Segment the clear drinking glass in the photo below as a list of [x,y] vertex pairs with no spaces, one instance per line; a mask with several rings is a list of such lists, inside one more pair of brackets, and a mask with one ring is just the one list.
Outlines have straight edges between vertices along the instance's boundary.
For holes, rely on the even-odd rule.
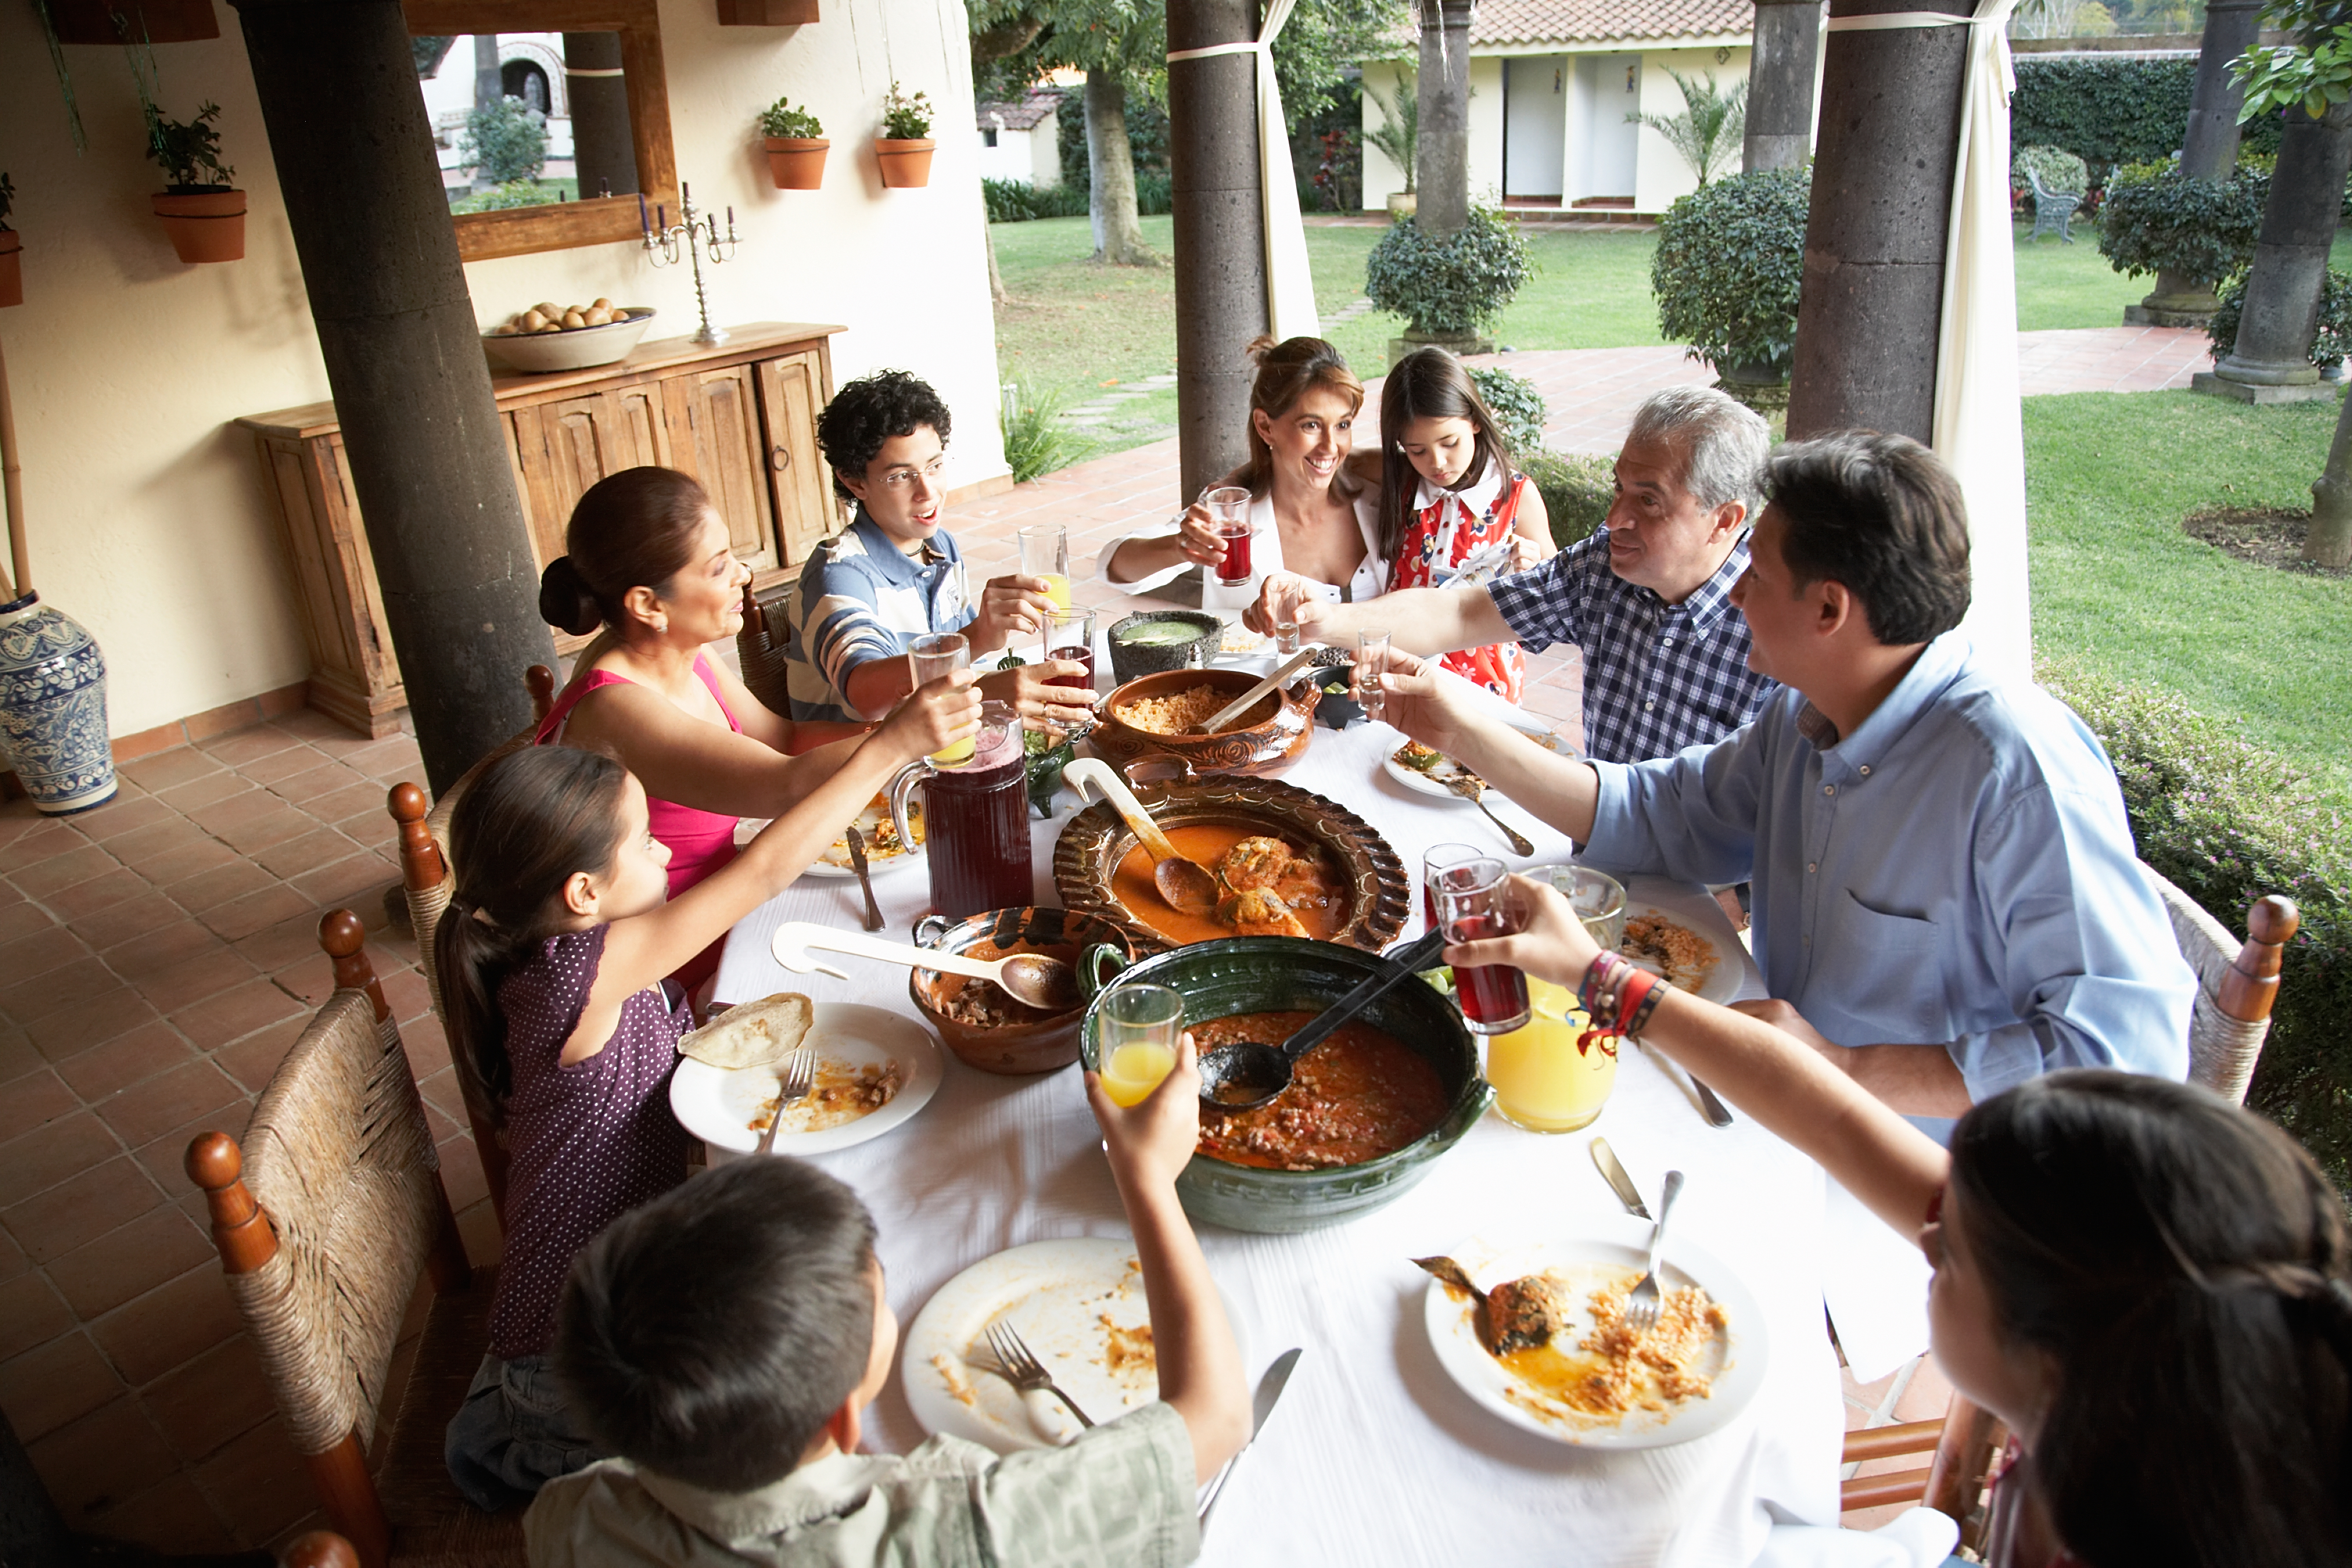
[[1224,586],[1242,586],[1252,580],[1251,540],[1254,532],[1248,517],[1250,493],[1240,486],[1218,486],[1204,490],[1200,500],[1210,515],[1223,547],[1218,570],[1218,581]]
[[1473,846],[1458,843],[1442,843],[1433,846],[1424,853],[1423,872],[1423,911],[1427,930],[1439,929],[1440,918],[1436,900],[1437,877],[1446,869],[1464,862],[1487,857],[1486,852]]
[[[1507,869],[1500,859],[1483,857],[1446,867],[1435,878],[1437,909],[1450,944],[1511,935],[1521,927],[1521,915],[1508,897]],[[1525,973],[1511,965],[1491,965],[1454,968],[1456,993],[1468,1029],[1482,1035],[1503,1034],[1524,1026],[1530,1017],[1529,996]]]
[[1036,525],[1017,530],[1020,575],[1042,578],[1047,582],[1047,593],[1058,609],[1067,611],[1072,605],[1072,591],[1069,574],[1067,528],[1058,525]]
[[[908,656],[912,669],[913,684],[917,688],[941,676],[971,666],[970,642],[960,633],[920,635],[910,643]],[[947,766],[965,760],[974,754],[976,741],[968,737],[931,755],[933,762]]]
[[1531,867],[1520,874],[1550,885],[1566,897],[1593,939],[1605,951],[1617,951],[1622,947],[1627,911],[1627,892],[1616,879],[1591,868],[1568,862]]
[[1378,722],[1384,720],[1384,693],[1378,683],[1378,677],[1385,668],[1391,646],[1391,633],[1385,630],[1366,630],[1358,633],[1356,672],[1359,703],[1368,720]]
[[1085,675],[1058,677],[1048,684],[1092,690],[1094,686],[1095,648],[1094,633],[1096,612],[1090,609],[1061,611],[1049,614],[1041,632],[1040,661],[1081,663],[1087,667]]
[[1117,986],[1102,997],[1097,1014],[1097,1071],[1107,1092],[1116,1104],[1131,1107],[1146,1098],[1172,1070],[1184,1023],[1184,1005],[1181,994],[1170,988],[1140,983]]

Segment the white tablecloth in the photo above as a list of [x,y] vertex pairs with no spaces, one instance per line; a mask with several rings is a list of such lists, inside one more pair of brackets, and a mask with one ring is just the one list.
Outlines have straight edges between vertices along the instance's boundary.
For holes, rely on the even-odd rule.
[[[1206,1257],[1235,1312],[1250,1380],[1289,1345],[1307,1351],[1264,1437],[1232,1481],[1204,1544],[1204,1563],[1280,1565],[1461,1563],[1745,1564],[1763,1547],[1769,1503],[1784,1518],[1833,1525],[1843,1415],[1822,1313],[1823,1176],[1809,1160],[1744,1118],[1722,1131],[1705,1124],[1680,1077],[1629,1049],[1604,1113],[1586,1133],[1544,1137],[1486,1117],[1402,1200],[1347,1226],[1285,1238],[1203,1229]],[[1587,1153],[1591,1135],[1604,1134],[1652,1201],[1669,1166],[1688,1173],[1675,1227],[1738,1270],[1769,1317],[1772,1367],[1748,1412],[1708,1439],[1641,1453],[1585,1452],[1517,1431],[1471,1402],[1440,1369],[1422,1322],[1425,1276],[1409,1261],[1474,1236],[1533,1237],[1620,1209]],[[876,1215],[891,1302],[904,1322],[957,1271],[1003,1249],[1047,1238],[1128,1233],[1075,1068],[1039,1078],[992,1077],[950,1060],[938,1098],[901,1131],[817,1161],[856,1189]],[[1505,850],[1496,831],[1468,804],[1408,792],[1379,768],[1399,738],[1385,727],[1360,725],[1342,734],[1323,729],[1287,781],[1343,802],[1372,823],[1417,873],[1423,849],[1450,840]],[[857,926],[863,908],[855,882],[804,878],[741,923],[729,939],[715,995],[733,1002],[783,989],[912,1011],[905,969],[835,955],[853,981],[787,974],[769,956],[769,935],[789,918]],[[1721,936],[1746,968],[1740,996],[1762,996],[1759,977],[1712,900],[1696,890],[1637,878],[1633,891]],[[902,936],[928,907],[928,873],[910,867],[875,879],[889,930]],[[871,1416],[872,1446],[901,1452],[923,1439],[894,1378]],[[1032,820],[1038,900],[1052,904],[1051,852],[1076,801],[1066,789],[1053,821]],[[1567,859],[1570,843],[1507,802],[1496,805],[1535,841],[1538,862]]]

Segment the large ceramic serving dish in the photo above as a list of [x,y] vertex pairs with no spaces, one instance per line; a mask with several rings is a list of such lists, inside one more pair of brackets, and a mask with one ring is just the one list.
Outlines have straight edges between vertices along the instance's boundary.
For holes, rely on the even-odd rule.
[[[1042,906],[990,911],[952,923],[937,915],[926,915],[914,925],[915,944],[985,962],[1024,952],[1058,958],[1077,967],[1082,988],[1087,985],[1087,951],[1097,944],[1109,948],[1122,964],[1136,956],[1132,939],[1114,923],[1100,917]],[[985,1027],[958,1020],[944,1009],[963,988],[994,988],[990,981],[918,968],[909,971],[909,994],[919,1012],[960,1060],[981,1071],[1003,1074],[1025,1074],[1057,1071],[1077,1059],[1081,1008],[1027,1022]]]
[[[1175,610],[1139,612],[1122,618],[1110,626],[1108,639],[1114,680],[1121,684],[1150,674],[1205,664],[1216,652],[1224,629],[1220,617],[1203,612]],[[1169,642],[1136,642],[1133,634],[1145,626],[1173,626],[1187,634]]]
[[1131,727],[1119,716],[1126,706],[1147,697],[1168,697],[1202,685],[1222,692],[1225,703],[1237,699],[1263,678],[1255,673],[1238,670],[1183,669],[1146,676],[1118,686],[1098,705],[1098,722],[1088,737],[1097,752],[1118,763],[1139,757],[1164,755],[1184,760],[1195,774],[1270,779],[1286,771],[1305,755],[1311,741],[1315,706],[1323,695],[1307,681],[1266,694],[1224,729],[1209,736],[1159,735]]
[[[1438,1071],[1448,1095],[1448,1109],[1433,1129],[1400,1151],[1363,1164],[1301,1172],[1265,1169],[1195,1155],[1176,1180],[1180,1199],[1193,1219],[1253,1232],[1286,1233],[1340,1224],[1395,1200],[1427,1175],[1433,1162],[1459,1141],[1484,1112],[1494,1093],[1479,1073],[1476,1049],[1458,1013],[1428,984],[1412,977],[1396,986],[1369,1007],[1363,1020],[1419,1052]],[[1286,937],[1234,937],[1186,946],[1140,961],[1099,993],[1084,1016],[1080,1061],[1090,1070],[1098,1063],[1097,1031],[1102,999],[1127,981],[1168,986],[1184,996],[1187,1020],[1204,1021],[1237,1014],[1294,1009],[1318,1012],[1385,965],[1373,952]]]
[[489,357],[502,368],[530,373],[544,373],[586,368],[615,362],[626,356],[643,337],[656,312],[648,307],[625,307],[626,317],[604,325],[548,332],[497,336],[485,333],[481,340]]
[[[1137,792],[1163,831],[1198,825],[1227,826],[1283,838],[1299,848],[1314,848],[1338,873],[1346,904],[1329,935],[1333,943],[1378,952],[1397,938],[1412,912],[1411,879],[1396,852],[1363,819],[1327,798],[1280,781],[1210,779],[1141,786]],[[1176,945],[1175,940],[1125,904],[1113,888],[1114,873],[1137,843],[1136,836],[1108,801],[1098,801],[1068,821],[1056,843],[1053,864],[1055,889],[1066,910],[1103,918],[1117,926],[1140,952],[1157,952]]]

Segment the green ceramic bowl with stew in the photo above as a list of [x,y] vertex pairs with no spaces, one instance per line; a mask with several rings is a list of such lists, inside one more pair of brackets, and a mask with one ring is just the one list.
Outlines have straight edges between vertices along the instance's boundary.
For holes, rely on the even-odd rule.
[[[1402,1149],[1363,1163],[1300,1171],[1263,1168],[1196,1155],[1176,1181],[1180,1200],[1193,1220],[1258,1233],[1292,1233],[1343,1223],[1394,1201],[1427,1175],[1433,1163],[1463,1137],[1492,1102],[1493,1091],[1480,1075],[1476,1048],[1458,1013],[1429,985],[1413,977],[1390,990],[1361,1015],[1365,1022],[1421,1054],[1438,1072],[1446,1105],[1435,1125]],[[1085,1013],[1080,1032],[1081,1061],[1090,1071],[1098,1066],[1098,1020],[1102,998],[1128,982],[1165,985],[1183,996],[1189,1023],[1269,1010],[1318,1012],[1384,966],[1381,956],[1351,947],[1287,937],[1232,937],[1187,945],[1130,965],[1098,993]]]

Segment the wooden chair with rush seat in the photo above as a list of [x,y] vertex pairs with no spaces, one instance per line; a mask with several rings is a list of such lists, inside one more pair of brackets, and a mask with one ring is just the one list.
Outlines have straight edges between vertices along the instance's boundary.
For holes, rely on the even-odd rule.
[[[2241,1104],[2254,1071],[2277,994],[2284,948],[2299,929],[2299,912],[2292,900],[2273,894],[2256,902],[2248,911],[2248,936],[2242,944],[2233,942],[2221,924],[2173,884],[2148,868],[2171,921],[2178,945],[2200,981],[2189,1028],[2190,1080]],[[1921,1504],[1945,1513],[1961,1524],[1961,1543],[1974,1548],[1980,1542],[1989,1471],[2009,1434],[1995,1417],[1956,1393],[1944,1417],[1849,1432],[1841,1459],[1846,1465],[1933,1452],[1927,1468],[1853,1478],[1843,1484],[1841,1508],[1847,1512],[1896,1504]]]
[[[304,1456],[329,1523],[356,1549],[362,1568],[425,1561],[445,1568],[524,1563],[520,1511],[488,1516],[463,1502],[442,1458],[443,1434],[484,1354],[496,1270],[471,1270],[438,1171],[431,1132],[390,1010],[362,950],[364,926],[352,911],[335,910],[321,919],[320,942],[334,961],[336,990],[289,1051],[259,1099],[242,1144],[216,1131],[191,1142],[185,1168],[206,1195],[226,1281],[294,1447]],[[434,1298],[398,1411],[373,1474],[366,1455],[404,1321],[421,1276],[430,1273]]]

